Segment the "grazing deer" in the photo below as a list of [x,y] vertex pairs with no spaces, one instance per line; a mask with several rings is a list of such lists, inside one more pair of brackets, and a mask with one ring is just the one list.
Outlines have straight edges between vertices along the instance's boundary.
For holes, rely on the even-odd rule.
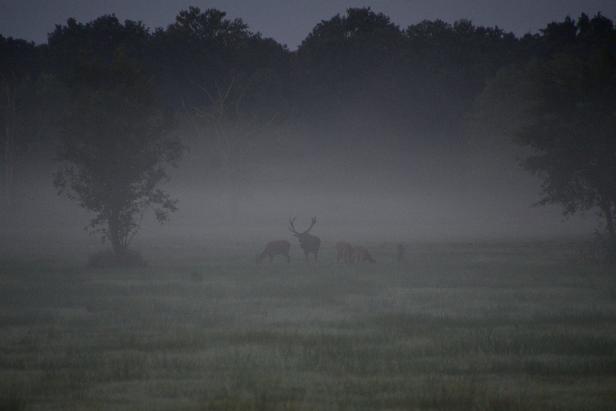
[[376,262],[372,257],[366,248],[359,246],[355,247],[354,248],[354,260],[359,263],[368,261],[366,262],[374,263]]
[[317,222],[316,217],[312,218],[311,224],[308,229],[303,232],[297,232],[294,224],[296,217],[294,217],[289,219],[289,229],[298,239],[301,247],[305,255],[306,260],[308,262],[309,254],[313,254],[315,261],[317,261],[321,240],[317,237],[309,233],[310,231]]
[[272,241],[266,244],[266,246],[263,252],[257,255],[256,260],[257,264],[261,262],[266,256],[269,257],[270,264],[272,262],[275,255],[279,255],[286,256],[288,262],[290,262],[290,258],[289,251],[291,246],[289,242],[285,240],[279,240],[277,241]]
[[336,243],[336,255],[337,263],[344,262],[345,264],[349,264],[353,262],[354,253],[352,245],[346,242],[341,241]]

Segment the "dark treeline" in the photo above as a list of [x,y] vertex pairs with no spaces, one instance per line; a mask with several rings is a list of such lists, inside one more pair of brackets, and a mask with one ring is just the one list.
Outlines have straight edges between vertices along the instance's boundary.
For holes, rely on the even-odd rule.
[[[575,111],[559,111],[536,104],[529,109],[557,119],[575,117],[577,134],[587,133],[586,124],[600,122],[604,129],[603,147],[609,153],[602,170],[603,188],[591,191],[586,181],[567,179],[565,172],[546,180],[544,201],[563,204],[569,212],[598,206],[614,238],[612,215],[616,210],[613,130],[613,103],[616,50],[616,31],[611,20],[600,15],[551,23],[538,33],[518,37],[499,28],[475,26],[471,21],[425,21],[401,29],[385,15],[368,9],[350,9],[318,24],[295,51],[251,31],[245,21],[228,19],[223,11],[192,8],[180,12],[170,26],[153,30],[134,20],[122,22],[111,14],[83,24],[72,19],[52,30],[45,45],[0,36],[0,121],[2,125],[2,211],[6,218],[18,204],[15,188],[21,168],[48,163],[53,167],[55,188],[95,214],[91,227],[110,239],[116,249],[125,248],[138,227],[138,216],[147,208],[154,208],[160,221],[176,208],[175,200],[159,188],[174,164],[189,181],[211,178],[226,188],[233,210],[241,199],[243,186],[257,178],[276,179],[272,164],[292,164],[309,168],[313,158],[336,163],[352,185],[353,176],[400,164],[400,168],[409,172],[426,152],[445,150],[452,155],[445,160],[473,159],[465,154],[476,145],[512,136],[522,145],[545,152],[550,146],[533,139],[550,124],[531,123],[524,102],[539,101],[528,93],[530,73],[563,71],[563,77],[549,77],[542,85],[558,78],[577,89],[577,97],[585,97],[589,86],[573,77],[598,75],[602,79],[592,86],[610,90],[587,104],[603,104],[604,117],[578,118]],[[531,159],[531,171],[548,174],[562,158],[543,165]],[[603,65],[570,66],[565,60],[585,61],[602,58]],[[567,197],[560,194],[576,186],[579,193]],[[553,96],[550,105],[564,101]]]

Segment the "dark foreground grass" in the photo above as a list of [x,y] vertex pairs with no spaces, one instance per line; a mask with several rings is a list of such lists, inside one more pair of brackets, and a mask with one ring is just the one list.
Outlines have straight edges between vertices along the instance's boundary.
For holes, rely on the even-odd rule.
[[616,406],[616,276],[607,269],[570,259],[566,245],[546,243],[489,243],[483,244],[427,244],[408,247],[408,262],[402,266],[392,263],[394,247],[386,244],[370,247],[379,264],[350,267],[335,264],[326,243],[321,263],[309,266],[300,261],[257,266],[252,261],[255,247],[247,245],[205,255],[182,248],[185,254],[150,252],[150,266],[126,270],[85,268],[83,264],[61,259],[31,260],[2,258],[0,264],[0,410],[376,410],[615,410]]

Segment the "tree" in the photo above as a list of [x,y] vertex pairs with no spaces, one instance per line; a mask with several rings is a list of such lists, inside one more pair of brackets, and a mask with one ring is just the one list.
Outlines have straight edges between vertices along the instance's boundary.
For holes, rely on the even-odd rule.
[[223,11],[212,9],[202,11],[198,8],[191,7],[180,12],[173,23],[164,30],[158,30],[153,37],[153,55],[161,56],[156,60],[168,62],[159,66],[157,73],[162,91],[167,99],[178,111],[182,111],[195,133],[191,151],[204,160],[200,164],[200,173],[207,172],[224,186],[231,218],[234,223],[238,214],[242,190],[250,175],[250,163],[259,157],[258,150],[264,147],[263,138],[266,130],[285,108],[285,86],[288,69],[288,51],[273,40],[264,38],[258,33],[252,33],[241,19],[228,19]]
[[14,205],[14,188],[16,168],[21,154],[26,150],[35,133],[34,124],[36,97],[36,80],[38,68],[37,52],[33,43],[0,36],[0,124],[1,160],[2,168],[0,172],[2,176],[1,187],[2,185],[3,208],[7,213]]
[[339,14],[317,24],[300,45],[296,53],[295,66],[297,97],[308,124],[313,123],[313,118],[317,116],[322,119],[337,119],[345,109],[351,112],[352,121],[357,121],[357,110],[362,106],[367,108],[364,113],[372,113],[374,106],[390,106],[391,96],[396,94],[395,74],[398,67],[399,57],[404,34],[385,14],[373,12],[370,8],[349,8],[343,16]]
[[213,164],[218,171],[217,175],[226,188],[228,196],[230,213],[232,224],[236,222],[239,211],[239,205],[242,194],[242,186],[249,181],[254,160],[262,153],[259,149],[264,145],[263,136],[266,132],[272,132],[278,120],[278,114],[274,111],[258,110],[253,107],[251,100],[255,93],[254,88],[259,84],[259,79],[234,77],[230,79],[227,83],[215,85],[211,90],[202,85],[201,90],[209,100],[208,104],[195,107],[193,111],[194,122],[198,136],[206,141],[206,146],[213,157]]
[[194,6],[186,10],[180,11],[175,22],[163,30],[159,29],[153,34],[151,54],[163,95],[173,106],[191,108],[210,104],[210,100],[202,91],[202,87],[213,89],[224,83],[228,83],[233,78],[244,77],[256,72],[269,72],[273,74],[262,80],[262,87],[267,88],[267,93],[262,93],[261,97],[276,98],[280,95],[280,90],[274,90],[273,86],[281,85],[281,79],[285,78],[289,56],[288,50],[271,39],[264,38],[258,33],[252,33],[241,19],[228,19],[225,12],[214,9],[201,10]]
[[408,27],[405,33],[404,65],[409,75],[400,78],[400,83],[407,93],[401,98],[410,108],[408,115],[413,118],[414,122],[433,131],[441,131],[448,135],[459,132],[460,126],[474,100],[484,87],[486,80],[492,77],[499,68],[510,64],[520,58],[519,46],[515,36],[496,27],[474,26],[470,20],[459,20],[451,24],[438,20],[433,21],[423,21]]
[[[542,178],[542,197],[538,204],[561,204],[566,216],[580,211],[597,209],[605,225],[611,257],[616,260],[616,46],[616,32],[611,22],[600,15],[590,19],[583,15],[574,27],[572,40],[570,18],[560,25],[552,23],[544,33],[544,40],[552,52],[548,56],[517,68],[504,70],[487,87],[481,99],[484,109],[489,108],[492,118],[496,112],[507,113],[501,118],[516,119],[516,121],[503,127],[503,131],[511,135],[517,143],[528,149],[530,153],[523,161],[523,167]],[[558,45],[555,39],[562,38]]]
[[[126,43],[120,40],[113,51],[106,50],[109,59],[99,59],[100,55],[94,54],[95,59],[88,59],[88,53],[80,53],[85,59],[71,63],[79,66],[79,71],[67,67],[65,80],[71,89],[71,103],[63,119],[64,127],[57,155],[60,165],[55,175],[54,183],[59,193],[78,202],[80,206],[94,213],[88,228],[110,242],[115,255],[121,263],[127,255],[130,242],[139,229],[141,218],[147,209],[153,209],[157,220],[163,223],[176,208],[176,201],[160,187],[168,178],[167,167],[177,165],[183,150],[179,139],[170,132],[174,125],[173,117],[159,104],[151,79]],[[58,27],[49,42],[64,52],[75,31],[77,40],[105,38],[97,27],[102,23],[96,21],[85,26],[72,22],[71,29]],[[103,32],[111,26],[114,33],[136,29],[134,24],[119,25],[114,23],[114,18],[105,18],[111,25],[103,23]],[[52,45],[52,53],[57,51]]]
[[166,166],[175,166],[180,157],[182,150],[179,140],[168,133],[173,124],[170,116],[153,104],[153,96],[146,83],[137,72],[125,67],[118,68],[126,80],[112,89],[85,90],[74,98],[73,109],[66,120],[66,126],[58,155],[61,165],[55,176],[54,183],[60,193],[79,202],[80,206],[93,212],[94,216],[89,225],[90,229],[109,241],[117,258],[125,255],[131,240],[138,231],[141,217],[148,208],[154,208],[156,219],[161,222],[167,220],[169,213],[176,210],[176,201],[159,187],[167,178]]

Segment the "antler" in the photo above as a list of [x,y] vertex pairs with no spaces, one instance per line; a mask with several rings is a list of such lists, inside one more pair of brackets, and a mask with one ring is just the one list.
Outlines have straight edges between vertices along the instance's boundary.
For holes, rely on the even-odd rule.
[[296,219],[296,217],[294,217],[289,219],[289,230],[295,234],[298,234],[294,226],[294,222]]
[[304,233],[308,233],[313,227],[316,223],[317,221],[316,217],[312,217],[311,224],[308,229],[304,231]]
[[308,229],[301,233],[298,233],[295,228],[294,223],[296,219],[296,217],[292,217],[294,218],[290,218],[289,223],[289,230],[295,234],[305,234],[309,232],[316,223],[317,222],[316,217],[313,217],[311,223],[311,224],[308,228]]

